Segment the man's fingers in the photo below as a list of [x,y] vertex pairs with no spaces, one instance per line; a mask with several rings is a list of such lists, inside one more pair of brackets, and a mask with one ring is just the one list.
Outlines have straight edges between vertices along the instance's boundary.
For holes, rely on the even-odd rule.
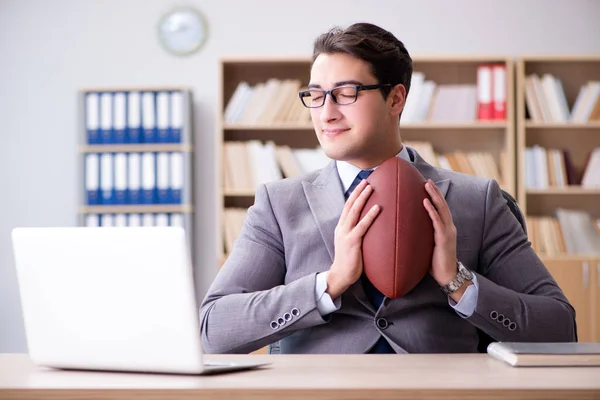
[[352,229],[358,222],[361,213],[367,200],[372,193],[372,187],[369,185],[367,185],[358,196],[358,197],[354,202],[347,215],[346,220],[347,225]]
[[346,217],[356,200],[360,195],[363,191],[367,184],[368,183],[366,179],[363,179],[357,186],[354,190],[350,195],[346,202],[342,212],[341,219],[347,218]]
[[365,215],[358,223],[355,228],[355,232],[359,237],[363,237],[366,232],[380,212],[381,208],[379,205],[373,205]]
[[441,192],[434,183],[430,180],[428,180],[425,185],[427,191],[431,198],[431,203],[435,208],[440,218],[442,224],[449,226],[452,222],[452,218],[449,209],[445,203],[445,201]]

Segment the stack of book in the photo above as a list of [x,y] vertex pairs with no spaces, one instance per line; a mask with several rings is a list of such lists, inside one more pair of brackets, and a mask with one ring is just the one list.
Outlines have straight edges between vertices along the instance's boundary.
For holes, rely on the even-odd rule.
[[532,121],[538,123],[586,123],[589,121],[600,121],[600,81],[590,81],[581,87],[571,110],[569,108],[561,80],[551,74],[547,73],[540,76],[536,74],[531,74],[526,77],[525,86],[525,99],[528,113]]

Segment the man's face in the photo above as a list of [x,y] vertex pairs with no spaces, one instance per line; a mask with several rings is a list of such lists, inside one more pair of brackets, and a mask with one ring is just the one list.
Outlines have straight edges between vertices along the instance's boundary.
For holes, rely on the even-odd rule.
[[[398,107],[394,105],[394,95],[384,99],[379,89],[359,91],[356,103],[345,105],[337,105],[328,94],[324,105],[319,108],[311,108],[311,116],[316,134],[321,146],[329,158],[346,161],[364,169],[371,168],[386,159],[396,154],[400,149],[400,139],[398,133]],[[329,90],[339,86],[352,85],[371,85],[379,83],[370,71],[368,63],[347,54],[320,54],[312,65],[310,87],[320,89]]]

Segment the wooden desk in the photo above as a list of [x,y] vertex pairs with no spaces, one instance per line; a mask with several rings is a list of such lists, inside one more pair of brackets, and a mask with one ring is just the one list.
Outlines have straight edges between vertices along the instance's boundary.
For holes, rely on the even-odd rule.
[[58,371],[38,368],[31,363],[27,355],[0,354],[0,398],[21,399],[164,399],[357,399],[471,399],[475,398],[496,399],[600,399],[600,368],[513,368],[484,354],[460,355],[277,355],[207,356],[209,360],[219,361],[251,359],[271,361],[272,365],[264,369],[213,376],[183,376],[148,374]]

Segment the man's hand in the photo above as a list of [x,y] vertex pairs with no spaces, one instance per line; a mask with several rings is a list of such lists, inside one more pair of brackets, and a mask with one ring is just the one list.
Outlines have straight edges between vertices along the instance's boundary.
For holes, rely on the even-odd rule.
[[362,250],[362,238],[380,211],[380,207],[375,204],[359,222],[360,215],[368,198],[372,192],[371,186],[367,184],[367,180],[363,180],[352,193],[346,202],[335,230],[335,258],[327,277],[327,292],[334,300],[359,279],[363,271]]
[[[456,251],[457,241],[457,234],[456,230],[449,207],[442,194],[433,181],[429,179],[425,182],[425,187],[431,199],[424,199],[423,203],[433,223],[434,231],[434,248],[430,273],[440,286],[448,284],[454,279],[458,272]],[[473,283],[469,282],[450,296],[458,303],[467,286]]]

